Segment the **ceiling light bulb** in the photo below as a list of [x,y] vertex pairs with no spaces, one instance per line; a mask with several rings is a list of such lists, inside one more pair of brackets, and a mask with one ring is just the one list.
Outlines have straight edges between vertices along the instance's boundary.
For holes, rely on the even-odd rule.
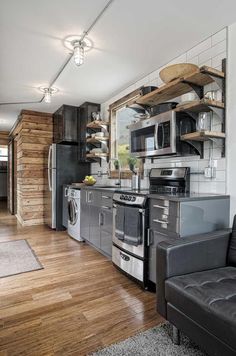
[[49,88],[45,93],[44,99],[45,103],[51,103],[51,93]]
[[44,94],[44,98],[43,99],[45,103],[51,103],[51,99],[52,95],[53,95],[58,92],[58,89],[54,87],[47,87],[41,86],[43,87],[39,87],[39,90]]
[[74,61],[77,66],[79,66],[83,64],[84,62],[84,43],[83,43],[79,41],[78,41],[74,43]]

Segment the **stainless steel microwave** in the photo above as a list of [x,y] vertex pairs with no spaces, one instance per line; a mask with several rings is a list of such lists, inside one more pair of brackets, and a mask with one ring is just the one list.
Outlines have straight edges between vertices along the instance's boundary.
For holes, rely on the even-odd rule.
[[180,135],[195,131],[196,127],[195,120],[189,116],[183,113],[177,113],[171,110],[133,124],[129,126],[130,134],[130,155],[141,158],[146,157],[172,155],[177,155],[194,154],[191,148],[180,140]]

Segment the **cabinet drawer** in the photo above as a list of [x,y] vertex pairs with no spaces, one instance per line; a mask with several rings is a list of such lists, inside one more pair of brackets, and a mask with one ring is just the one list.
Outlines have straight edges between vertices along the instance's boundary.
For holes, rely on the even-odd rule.
[[143,273],[144,269],[144,261],[143,261],[125,253],[113,245],[112,248],[112,260],[114,264],[133,277],[142,282],[144,281],[144,277]]
[[179,218],[175,216],[165,216],[164,220],[163,218],[152,217],[150,223],[151,228],[154,230],[159,231],[163,233],[173,232],[174,233],[179,234]]
[[101,195],[101,206],[104,206],[112,208],[113,200],[113,193],[102,192]]
[[150,209],[152,214],[160,217],[160,216],[164,214],[164,215],[179,216],[179,204],[176,202],[171,201],[162,199],[151,199],[150,204]]

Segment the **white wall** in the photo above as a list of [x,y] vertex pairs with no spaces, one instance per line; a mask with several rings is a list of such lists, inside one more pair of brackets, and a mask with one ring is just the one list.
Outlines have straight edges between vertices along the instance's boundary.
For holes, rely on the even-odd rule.
[[[223,29],[176,58],[172,60],[140,80],[109,99],[109,100],[102,104],[102,110],[103,118],[108,120],[108,108],[110,104],[132,91],[143,85],[154,85],[159,86],[163,83],[159,77],[160,70],[167,65],[176,63],[189,62],[196,64],[200,66],[204,65],[208,65],[220,70],[221,70],[221,63],[222,59],[227,57],[227,30]],[[201,175],[191,175],[191,191],[198,193],[219,193],[224,194],[226,191],[226,160],[221,158],[221,142],[214,143],[212,149],[208,141],[205,145],[204,159],[200,159],[196,156],[192,157],[181,157],[175,158],[155,159],[153,164],[150,159],[146,159],[144,167],[146,177],[142,183],[145,187],[148,183],[147,176],[149,168],[156,167],[181,166],[190,166],[193,173],[194,172],[198,172],[203,170],[208,164],[210,155],[212,155],[213,163],[216,168],[216,178],[208,179]],[[215,130],[221,130],[220,120],[215,115],[213,122]],[[92,173],[95,174],[101,169],[98,164],[92,164]],[[103,161],[102,168],[103,173],[107,171],[107,164]],[[212,86],[205,89],[209,90]],[[129,182],[125,182],[125,184],[129,184]]]
[[236,214],[236,23],[228,27],[228,53],[227,76],[227,113],[227,153],[227,192],[231,197],[231,218],[233,219],[234,214]]

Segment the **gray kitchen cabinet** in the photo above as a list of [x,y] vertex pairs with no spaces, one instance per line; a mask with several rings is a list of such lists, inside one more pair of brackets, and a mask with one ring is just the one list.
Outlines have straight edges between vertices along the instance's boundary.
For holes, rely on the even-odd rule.
[[95,205],[91,205],[90,208],[90,238],[89,240],[95,247],[100,248],[100,207]]
[[63,185],[63,191],[62,208],[62,224],[66,229],[68,226],[68,185]]
[[113,221],[112,208],[112,201],[113,193],[94,189],[84,188],[86,189],[81,189],[81,237],[90,243],[95,247],[108,256],[111,256],[112,248],[112,225]]
[[150,199],[149,204],[150,211],[149,220],[149,245],[148,249],[149,279],[152,282],[156,284],[156,248],[157,244],[170,238],[176,239],[188,236],[190,237],[197,234],[202,234],[229,227],[229,206],[230,200],[228,196],[215,196],[205,198],[193,199],[189,198],[183,199],[179,198],[167,199]]
[[80,227],[81,231],[81,237],[84,239],[89,241],[90,239],[90,206],[88,202],[87,201],[87,193],[88,193],[86,189],[81,189],[81,215],[80,213],[81,225]]
[[101,209],[101,226],[100,233],[101,241],[100,239],[101,246],[101,250],[105,252],[107,255],[111,256],[112,254],[112,228],[113,220],[112,207],[106,206],[102,206]]

